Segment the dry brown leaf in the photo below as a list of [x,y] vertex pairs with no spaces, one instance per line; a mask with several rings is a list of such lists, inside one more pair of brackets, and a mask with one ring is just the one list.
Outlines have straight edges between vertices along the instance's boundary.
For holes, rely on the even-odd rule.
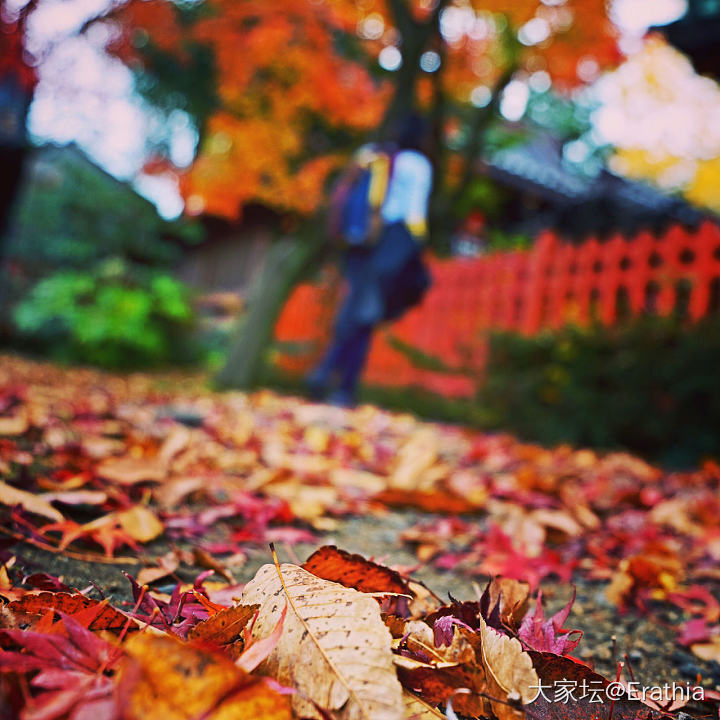
[[441,607],[443,603],[439,597],[423,584],[413,580],[409,580],[409,585],[413,598],[410,602],[409,607],[410,617],[414,619],[421,618]]
[[151,717],[166,720],[257,720],[290,720],[292,716],[287,699],[268,687],[260,678],[247,674],[226,658],[168,636],[152,636],[148,634],[139,634],[125,643],[124,648],[129,657],[120,671],[119,694],[125,720],[145,720]]
[[336,488],[325,486],[307,485],[298,478],[284,482],[275,482],[265,486],[262,491],[267,495],[277,497],[286,501],[294,515],[299,518],[312,523],[316,519],[322,517],[328,509],[338,502],[338,494]]
[[410,490],[417,487],[421,475],[431,467],[436,460],[438,447],[437,446],[438,440],[437,435],[431,428],[421,428],[412,434],[398,452],[396,465],[389,480],[390,488]]
[[542,508],[531,511],[530,516],[533,520],[548,529],[556,530],[570,537],[577,537],[583,534],[583,528],[568,512],[561,510],[554,510]]
[[405,710],[405,720],[429,720],[432,718],[438,718],[445,719],[446,717],[443,713],[422,700],[407,690],[403,690],[403,699]]
[[153,491],[155,497],[160,506],[166,509],[172,508],[179,504],[186,496],[191,494],[204,487],[206,483],[205,478],[198,476],[185,476],[173,478],[164,483]]
[[330,482],[335,486],[341,489],[350,488],[363,491],[369,494],[375,494],[384,490],[387,485],[387,479],[379,475],[366,471],[349,468],[338,467],[333,469],[330,473]]
[[473,663],[475,659],[475,651],[462,632],[454,632],[451,644],[447,646],[435,647],[433,631],[428,624],[421,620],[413,620],[406,623],[404,629],[405,642],[411,651],[421,652],[429,658],[430,664],[441,667],[447,667],[464,663]]
[[[489,695],[500,700],[516,700],[526,705],[536,698],[539,681],[530,656],[523,650],[519,640],[501,634],[487,626],[483,618],[479,615],[482,661],[486,671]],[[524,717],[522,713],[503,703],[491,701],[493,711],[500,720],[513,720]]]
[[197,566],[212,570],[232,584],[234,584],[236,581],[231,572],[221,563],[209,553],[196,547],[192,549],[193,563]]
[[468,470],[459,470],[451,474],[447,483],[449,489],[456,495],[465,499],[472,505],[478,508],[484,507],[490,495],[483,478],[479,473]]
[[188,640],[201,640],[213,643],[219,646],[225,646],[231,659],[236,660],[243,648],[243,643],[238,641],[244,628],[253,617],[258,609],[257,605],[250,606],[236,605],[219,612],[194,626],[188,633]]
[[171,551],[158,558],[158,565],[154,567],[150,567],[142,568],[139,572],[136,579],[139,585],[149,585],[157,580],[173,573],[177,570],[180,564],[180,559],[176,551]]
[[158,460],[165,465],[169,465],[173,457],[182,451],[189,445],[191,438],[191,431],[183,425],[177,425],[172,430],[163,443],[158,453]]
[[120,440],[99,435],[90,435],[82,438],[81,445],[83,453],[89,457],[97,460],[101,460],[110,456],[122,453],[125,448],[125,444]]
[[271,468],[282,468],[301,475],[318,475],[328,473],[332,468],[335,462],[330,458],[316,454],[299,454],[287,452],[282,442],[275,439],[267,441],[263,446],[262,453],[262,460]]
[[528,604],[529,588],[529,583],[509,578],[497,577],[492,580],[488,588],[489,600],[489,608],[494,608],[499,604],[499,612],[501,621],[511,628],[518,628],[526,612]]
[[713,661],[720,662],[720,636],[716,636],[712,638],[711,642],[699,643],[691,645],[691,649],[697,656],[706,661]]
[[26,511],[48,518],[57,522],[62,522],[64,519],[63,515],[46,500],[39,496],[11,486],[0,480],[0,503],[9,506],[21,505]]
[[152,510],[142,505],[137,505],[127,510],[116,513],[116,519],[126,533],[136,540],[143,543],[149,542],[162,534],[164,530],[164,526]]
[[679,533],[698,537],[702,536],[704,532],[703,526],[693,520],[689,512],[688,501],[684,498],[672,498],[663,501],[654,506],[648,515],[651,521],[659,525],[664,525],[673,529]]
[[26,407],[21,407],[13,416],[0,417],[0,436],[16,436],[24,434],[30,428],[30,422],[28,413]]
[[109,458],[98,465],[96,471],[99,476],[109,481],[122,485],[132,485],[142,482],[161,482],[167,477],[167,466],[159,460],[154,458],[137,458],[129,456],[116,458]]
[[[323,580],[295,565],[283,564],[281,569],[291,603],[278,645],[260,668],[283,684],[295,687],[299,692],[293,698],[293,706],[299,717],[321,717],[309,698],[323,708],[332,711],[339,720],[399,720],[404,717],[401,687],[394,671],[391,647],[391,637],[380,616],[379,604],[372,597],[335,583]],[[253,638],[267,637],[276,626],[283,610],[285,593],[275,565],[264,565],[247,585],[241,598],[244,605],[260,604],[259,614],[253,630]]]

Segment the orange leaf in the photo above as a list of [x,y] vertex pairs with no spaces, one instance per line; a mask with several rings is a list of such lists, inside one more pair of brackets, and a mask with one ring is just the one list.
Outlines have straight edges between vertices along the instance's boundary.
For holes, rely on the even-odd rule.
[[201,717],[208,720],[290,720],[292,716],[287,699],[270,688],[260,678],[249,675],[224,657],[168,636],[162,637],[138,634],[126,643],[125,648],[129,658],[121,669],[119,692],[126,720],[145,720],[151,716],[167,720],[194,720]]
[[366,559],[358,554],[351,554],[334,546],[324,546],[311,555],[302,567],[306,570],[323,579],[339,583],[347,587],[356,589],[362,592],[385,592],[412,595],[408,583],[395,571]]

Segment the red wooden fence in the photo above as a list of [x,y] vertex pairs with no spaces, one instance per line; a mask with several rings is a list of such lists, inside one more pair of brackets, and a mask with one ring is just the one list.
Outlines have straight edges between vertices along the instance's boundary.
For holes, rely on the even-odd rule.
[[[499,329],[530,335],[570,323],[585,325],[596,319],[608,326],[645,312],[666,315],[683,311],[691,321],[717,310],[720,299],[720,227],[706,222],[694,233],[675,226],[660,238],[646,232],[629,239],[617,235],[603,242],[592,239],[580,245],[567,244],[550,232],[541,235],[531,250],[497,253],[472,259],[428,259],[434,284],[422,303],[398,321],[378,331],[374,338],[364,378],[367,384],[392,387],[417,386],[447,396],[471,395],[482,377],[486,354],[487,331]],[[304,372],[315,362],[329,336],[333,310],[339,295],[336,282],[298,286],[283,311],[276,328],[276,338],[282,343],[296,344],[296,354],[279,354],[278,364],[289,372]],[[452,371],[419,369],[406,354],[392,346],[390,337],[438,359]]]

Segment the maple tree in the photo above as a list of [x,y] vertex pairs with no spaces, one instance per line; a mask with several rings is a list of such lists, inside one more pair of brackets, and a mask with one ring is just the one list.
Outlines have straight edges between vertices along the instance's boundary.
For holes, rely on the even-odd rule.
[[[174,102],[193,115],[201,134],[198,154],[190,169],[179,174],[188,213],[204,212],[237,219],[247,203],[258,202],[298,217],[309,217],[322,205],[329,175],[342,164],[349,148],[365,137],[390,138],[399,118],[412,107],[423,107],[432,119],[436,144],[437,177],[433,217],[437,238],[449,231],[451,214],[474,172],[485,128],[490,124],[503,90],[511,79],[542,71],[560,87],[569,88],[591,79],[619,58],[604,0],[572,0],[557,4],[534,0],[461,2],[450,0],[291,1],[280,6],[252,0],[211,0],[190,4],[160,0],[129,1],[109,15],[116,36],[109,49],[152,80],[150,95]],[[325,241],[315,222],[307,231],[299,229],[272,245],[245,324],[233,347],[220,382],[250,386],[257,378],[277,314],[298,278],[316,265]],[[397,53],[395,72],[383,72],[378,64],[389,51]],[[152,166],[167,170],[162,162]]]
[[[199,122],[204,131],[196,161],[181,181],[189,210],[236,218],[248,201],[260,202],[278,209],[311,213],[322,201],[325,178],[347,149],[349,135],[334,143],[322,129],[341,128],[361,136],[381,125],[381,132],[391,133],[397,116],[418,104],[428,107],[443,103],[471,107],[473,90],[480,86],[497,94],[514,72],[547,71],[556,84],[567,89],[592,78],[619,59],[604,0],[572,0],[559,6],[534,0],[517,0],[511,3],[477,0],[473,3],[415,0],[327,1],[294,0],[281,8],[263,2],[212,0],[188,6],[166,0],[129,2],[112,15],[120,35],[109,48],[124,61],[171,84],[160,58],[173,58],[172,75],[197,73],[199,48],[210,49],[215,76],[205,79],[207,96]],[[379,73],[377,59],[387,48],[400,48],[402,62],[394,73]],[[189,108],[196,107],[186,98],[177,98]]]
[[[139,88],[163,109],[179,108],[190,114],[201,134],[198,155],[189,170],[169,169],[166,162],[152,158],[147,168],[176,173],[190,214],[209,213],[237,219],[246,203],[259,202],[298,218],[311,217],[322,203],[330,174],[344,162],[349,149],[368,136],[391,137],[396,120],[412,106],[424,108],[432,118],[437,149],[434,221],[437,238],[449,231],[451,212],[473,173],[485,129],[489,125],[504,87],[513,78],[545,71],[558,87],[568,88],[590,79],[617,60],[614,32],[606,15],[605,0],[570,0],[559,4],[528,0],[500,3],[495,0],[371,0],[360,4],[352,0],[294,0],[281,6],[252,0],[211,0],[189,3],[166,0],[129,0],[117,3],[84,25],[107,24],[108,49],[138,71]],[[315,223],[294,228],[271,246],[248,318],[231,351],[221,382],[248,386],[257,378],[276,318],[291,289],[304,273],[316,266],[325,242]],[[394,72],[385,72],[377,62],[393,49],[403,60]],[[23,24],[16,25],[13,36],[21,53],[25,40]],[[22,6],[22,19],[34,11],[37,1]]]

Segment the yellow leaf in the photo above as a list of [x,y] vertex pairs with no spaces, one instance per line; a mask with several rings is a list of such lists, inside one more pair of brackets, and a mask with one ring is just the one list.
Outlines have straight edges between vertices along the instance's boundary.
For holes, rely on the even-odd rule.
[[53,520],[61,523],[64,519],[63,515],[47,501],[37,495],[18,489],[0,481],[0,503],[9,506],[20,505],[26,510],[30,512]]
[[390,479],[390,487],[409,490],[417,487],[422,474],[430,468],[436,460],[438,447],[437,442],[437,433],[429,428],[422,428],[411,435],[409,439],[400,449],[398,453],[397,462]]
[[151,459],[128,457],[110,458],[104,461],[97,467],[96,471],[99,476],[109,481],[122,485],[131,485],[143,482],[159,482],[165,479],[167,475],[167,468],[164,463],[156,459]]
[[290,720],[292,716],[286,699],[263,683],[261,678],[249,675],[222,656],[180,641],[174,638],[141,634],[130,639],[124,646],[129,658],[121,668],[119,690],[123,705],[123,717],[127,720],[143,720],[153,717],[169,720],[240,720]]
[[116,518],[123,529],[134,539],[140,542],[145,543],[149,542],[162,534],[164,530],[164,526],[153,512],[149,508],[139,505],[127,510],[116,513]]
[[8,417],[0,417],[0,436],[15,436],[24,434],[29,429],[30,425],[28,411],[23,407],[13,415]]

